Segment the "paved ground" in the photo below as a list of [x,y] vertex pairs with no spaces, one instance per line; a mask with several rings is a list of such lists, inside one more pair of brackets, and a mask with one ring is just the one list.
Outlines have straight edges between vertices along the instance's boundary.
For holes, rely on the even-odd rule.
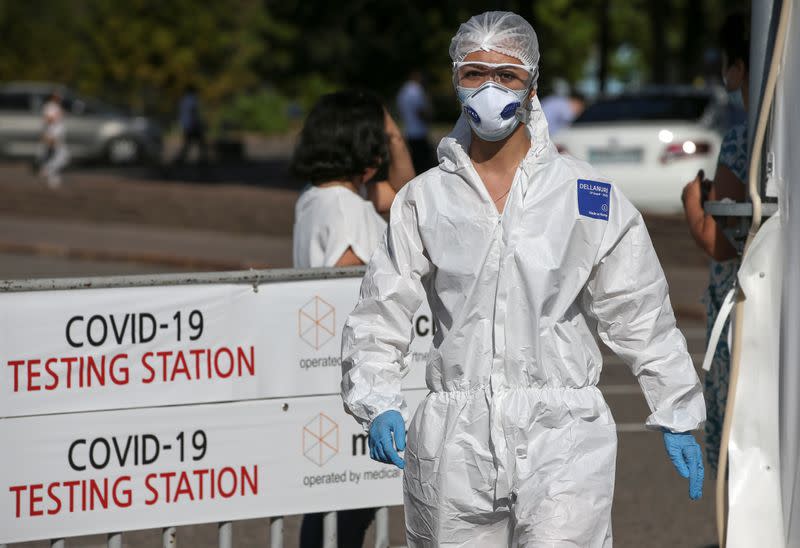
[[[252,184],[257,175],[219,177],[231,184],[187,184],[159,178],[160,173],[142,172],[75,171],[68,174],[65,187],[53,192],[37,182],[22,165],[0,166],[0,191],[4,198],[0,205],[0,278],[49,277],[242,268],[249,266],[286,266],[290,265],[292,208],[297,192],[273,173],[264,173],[265,185]],[[640,426],[647,414],[646,404],[631,374],[614,356],[607,356],[601,385],[620,428],[613,527],[616,547],[702,547],[714,543],[713,481],[707,481],[703,501],[690,502],[686,484],[671,467],[658,434],[643,431]],[[689,239],[679,218],[648,217],[648,226],[671,285],[672,300],[696,364],[702,359],[704,331],[700,298],[705,278],[705,261]],[[253,520],[234,524],[234,546],[267,546],[268,520]],[[217,545],[215,524],[179,528],[178,545],[206,548]],[[160,533],[154,530],[125,533],[125,546],[160,546]],[[402,508],[391,509],[391,543],[403,545]],[[286,518],[286,546],[297,546],[298,516]],[[69,539],[67,546],[101,547],[106,543],[102,536]],[[16,545],[28,547],[48,546],[46,542]]]
[[176,269],[215,270],[286,267],[291,266],[291,237],[286,235],[237,234],[211,230],[147,226],[117,223],[91,223],[75,220],[57,220],[0,215],[0,253],[23,253],[79,260],[112,261],[165,266]]

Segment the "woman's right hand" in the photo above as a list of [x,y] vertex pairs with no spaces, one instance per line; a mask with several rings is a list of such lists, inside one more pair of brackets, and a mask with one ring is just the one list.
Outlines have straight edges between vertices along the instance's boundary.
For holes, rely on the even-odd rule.
[[398,137],[402,139],[403,138],[402,133],[394,120],[388,110],[384,109],[384,115],[385,131],[390,140]]
[[687,204],[696,204],[700,205],[702,194],[702,182],[698,176],[693,180],[687,183],[684,187],[682,193],[682,201],[684,209],[687,210]]
[[390,157],[389,162],[388,183],[396,193],[409,181],[414,178],[415,173],[412,161],[402,133],[394,120],[386,109],[384,109],[384,120]]

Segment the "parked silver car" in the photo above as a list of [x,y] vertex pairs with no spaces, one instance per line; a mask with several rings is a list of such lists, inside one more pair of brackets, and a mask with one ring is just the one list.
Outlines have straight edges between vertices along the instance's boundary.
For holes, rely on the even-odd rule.
[[162,131],[155,122],[145,117],[129,115],[122,110],[92,98],[81,96],[61,85],[49,83],[29,82],[14,82],[0,85],[0,157],[34,159],[39,153],[42,128],[42,107],[54,91],[60,92],[65,116],[66,140],[70,156],[74,160],[108,161],[114,164],[128,164],[155,161],[161,159]]

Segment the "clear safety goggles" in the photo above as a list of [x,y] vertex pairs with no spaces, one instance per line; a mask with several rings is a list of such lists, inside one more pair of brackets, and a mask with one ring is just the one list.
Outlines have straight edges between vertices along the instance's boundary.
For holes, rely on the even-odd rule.
[[522,90],[527,88],[533,79],[534,67],[516,64],[499,64],[480,62],[455,62],[454,67],[454,80],[457,86],[465,88],[477,88],[490,80],[512,90]]

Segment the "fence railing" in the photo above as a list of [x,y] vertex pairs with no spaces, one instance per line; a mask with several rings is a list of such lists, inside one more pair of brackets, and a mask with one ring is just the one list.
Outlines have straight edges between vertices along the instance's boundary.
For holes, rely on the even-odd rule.
[[[0,293],[70,290],[213,284],[250,284],[256,292],[260,284],[294,281],[360,277],[365,272],[363,267],[348,268],[299,270],[295,269],[252,270],[243,271],[120,276],[14,280],[0,280]],[[375,516],[375,548],[387,548],[389,544],[389,514],[387,506],[377,509]],[[337,512],[327,512],[323,520],[323,548],[337,548]],[[284,516],[264,516],[270,520],[269,533],[269,544],[271,548],[280,548],[284,546]],[[218,548],[233,548],[233,522],[226,521],[218,524]],[[162,548],[175,548],[179,542],[179,532],[177,527],[164,527],[162,531]],[[108,532],[107,537],[107,548],[123,548],[123,532]],[[51,539],[51,548],[66,548],[66,539]],[[0,548],[7,548],[6,544],[0,544]]]

